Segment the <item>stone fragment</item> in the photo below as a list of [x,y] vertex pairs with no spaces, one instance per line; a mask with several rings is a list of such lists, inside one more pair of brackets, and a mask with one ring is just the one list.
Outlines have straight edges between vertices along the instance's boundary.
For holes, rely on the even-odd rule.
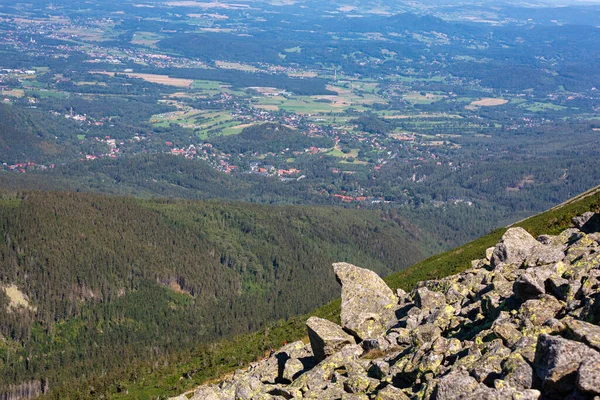
[[267,394],[267,390],[265,386],[258,378],[251,376],[246,376],[242,378],[237,380],[235,384],[235,400],[266,400],[271,398],[271,396]]
[[411,336],[413,341],[413,346],[420,346],[427,342],[432,342],[441,336],[442,332],[440,328],[434,325],[430,324],[425,324],[418,327],[411,332]]
[[408,294],[403,289],[399,288],[397,289],[396,290],[396,295],[400,304],[404,304],[404,303],[408,302]]
[[370,377],[381,380],[390,374],[390,366],[388,362],[381,360],[375,360],[371,362],[371,364],[367,370],[369,378]]
[[511,351],[502,345],[501,342],[490,344],[487,351],[470,370],[472,376],[480,382],[486,382],[500,377],[500,373],[502,372],[502,362],[510,355]]
[[549,278],[552,274],[551,270],[539,268],[531,268],[523,273],[515,282],[513,288],[515,296],[519,299],[526,300],[536,298],[545,293],[545,280]]
[[446,303],[446,299],[444,294],[432,291],[425,287],[415,290],[415,302],[416,306],[423,310],[430,310],[443,307]]
[[531,389],[533,385],[534,373],[532,368],[528,362],[518,353],[513,353],[504,361],[502,366],[503,374],[503,380],[513,387],[520,389]]
[[514,324],[509,321],[497,321],[492,325],[492,330],[503,342],[507,347],[512,347],[521,339],[523,335],[517,328]]
[[566,301],[569,299],[570,290],[570,281],[557,275],[554,275],[546,280],[546,285],[549,289],[549,293],[561,300]]
[[600,231],[600,214],[591,212],[586,212],[580,216],[573,218],[573,222],[576,227],[585,233],[591,233]]
[[398,300],[394,293],[376,273],[347,263],[334,263],[333,267],[338,281],[342,286],[341,323],[343,327],[351,332],[360,339],[375,338],[383,334],[395,317],[395,310]]
[[341,398],[341,400],[369,400],[369,399],[368,395],[360,393],[361,394],[348,393],[344,393]]
[[491,261],[493,254],[493,253],[495,249],[494,247],[490,247],[486,249],[485,256],[486,260]]
[[525,258],[525,263],[528,267],[538,265],[543,265],[552,264],[560,261],[564,259],[565,255],[564,251],[561,247],[549,245],[538,244],[534,247],[529,255]]
[[366,376],[358,375],[354,375],[344,382],[344,390],[349,393],[365,393],[371,384],[370,379]]
[[293,381],[297,376],[299,374],[305,369],[304,365],[299,359],[295,358],[291,358],[286,361],[283,369],[282,378],[287,381]]
[[583,361],[579,369],[578,373],[577,382],[577,386],[580,390],[584,392],[589,393],[596,395],[600,395],[600,357],[592,357]]
[[377,392],[375,396],[375,400],[409,400],[409,398],[402,390],[391,385],[387,385],[387,386]]
[[223,398],[218,389],[211,386],[206,386],[198,388],[194,391],[193,396],[189,400],[220,400]]
[[535,368],[537,376],[543,381],[542,386],[544,393],[553,397],[562,394],[566,394],[570,392],[574,389],[578,371],[582,362],[586,360],[600,357],[599,353],[583,344],[556,336],[539,335],[535,363]]
[[502,237],[500,242],[495,248],[492,257],[491,264],[494,266],[501,263],[512,264],[521,264],[531,252],[533,248],[539,244],[529,233],[522,228],[518,227],[514,228],[509,228]]
[[536,326],[541,326],[549,320],[553,318],[562,310],[563,306],[555,297],[548,295],[544,295],[539,299],[534,299],[528,300],[523,304],[519,310],[519,314],[522,319],[526,319]]
[[308,330],[308,334],[314,357],[317,362],[319,362],[331,355],[348,344],[354,344],[356,343],[353,337],[345,332],[339,325],[327,320],[313,316],[308,319],[306,323]]
[[433,398],[437,400],[452,400],[468,398],[478,387],[479,383],[465,371],[456,371],[458,372],[453,372],[441,378],[437,383]]
[[565,318],[564,320],[568,329],[574,338],[585,343],[596,350],[600,352],[600,326],[589,323],[572,318]]

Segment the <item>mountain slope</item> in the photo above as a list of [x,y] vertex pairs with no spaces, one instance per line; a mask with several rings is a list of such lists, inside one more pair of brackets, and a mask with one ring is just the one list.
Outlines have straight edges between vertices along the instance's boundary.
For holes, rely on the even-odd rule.
[[[292,318],[272,324],[263,330],[251,334],[241,335],[229,340],[217,342],[209,347],[199,346],[190,353],[182,354],[170,365],[150,371],[139,364],[136,370],[141,374],[132,379],[108,375],[104,380],[96,381],[108,392],[116,393],[113,381],[120,379],[121,384],[128,390],[127,396],[116,395],[116,398],[147,398],[160,395],[176,395],[210,379],[218,378],[246,363],[262,357],[267,349],[280,347],[282,343],[300,339],[306,335],[305,321],[311,315],[329,319],[339,323],[340,301],[336,300],[306,315]],[[484,257],[486,249],[496,244],[507,229],[503,228],[464,245],[420,262],[398,273],[388,276],[385,280],[390,287],[411,290],[418,281],[440,278],[461,272],[471,267],[471,260]],[[556,234],[572,225],[571,218],[588,211],[600,211],[600,185],[556,207],[512,225],[523,227],[534,236],[544,233]],[[79,388],[85,387],[86,383],[79,382]],[[180,377],[186,377],[181,382]]]
[[382,275],[406,267],[426,255],[420,247],[426,237],[404,220],[384,213],[333,208],[266,206],[212,202],[140,200],[132,198],[63,192],[30,192],[4,193],[0,198],[0,291],[0,373],[2,385],[38,380],[47,382],[59,398],[68,398],[71,379],[126,370],[135,363],[149,360],[153,363],[173,352],[218,338],[260,329],[267,322],[306,312],[334,298],[335,278],[327,266],[338,258],[367,265]]

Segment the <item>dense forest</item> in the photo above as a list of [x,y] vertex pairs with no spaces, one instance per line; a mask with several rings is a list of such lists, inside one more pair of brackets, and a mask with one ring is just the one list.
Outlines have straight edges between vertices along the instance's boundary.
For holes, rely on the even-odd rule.
[[[136,360],[158,357],[170,351],[225,336],[256,330],[267,322],[309,311],[334,297],[336,283],[330,268],[332,262],[342,260],[368,266],[381,274],[388,274],[411,265],[429,253],[426,246],[429,238],[409,222],[392,214],[370,211],[359,212],[334,208],[244,205],[218,202],[161,201],[64,192],[4,192],[0,202],[0,257],[3,261],[0,271],[0,319],[6,322],[1,325],[0,366],[3,386],[33,379],[45,379],[51,387],[58,387],[71,378],[123,366]],[[17,303],[11,287],[23,296],[25,303]]]

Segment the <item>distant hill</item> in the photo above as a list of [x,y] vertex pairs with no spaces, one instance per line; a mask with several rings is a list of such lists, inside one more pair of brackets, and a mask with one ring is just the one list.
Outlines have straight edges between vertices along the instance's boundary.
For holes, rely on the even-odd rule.
[[177,351],[220,338],[256,330],[271,321],[304,313],[334,298],[336,282],[328,265],[340,259],[365,265],[383,275],[405,268],[425,256],[427,237],[406,220],[380,212],[317,207],[265,206],[234,203],[156,200],[67,192],[5,191],[0,201],[0,321],[0,387],[34,381],[45,382],[61,398],[91,395],[70,390],[74,379],[117,371],[123,373],[136,363],[162,359]]
[[70,143],[65,142],[64,133],[54,119],[36,110],[27,110],[0,103],[0,163],[10,164],[28,162],[44,162],[48,160],[59,160],[67,156],[73,156],[75,152]]
[[297,151],[302,151],[312,146],[317,147],[333,147],[334,143],[332,139],[323,137],[311,137],[303,133],[284,125],[275,123],[265,123],[245,128],[239,135],[225,136],[220,136],[208,141],[221,150],[228,153],[232,153],[241,154],[249,152],[276,152],[281,151],[287,148]]

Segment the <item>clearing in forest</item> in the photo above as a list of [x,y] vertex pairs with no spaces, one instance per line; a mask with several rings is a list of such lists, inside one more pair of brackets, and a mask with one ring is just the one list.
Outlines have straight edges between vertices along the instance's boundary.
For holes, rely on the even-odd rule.
[[[189,88],[194,81],[192,79],[174,78],[170,77],[166,75],[148,74],[144,73],[124,73],[123,75],[133,78],[139,78],[144,80],[148,82],[171,86],[183,88]],[[94,73],[112,76],[115,76],[115,72],[99,71]]]
[[503,105],[509,102],[508,100],[499,98],[485,98],[471,102],[471,105],[474,106],[482,107],[495,106]]

